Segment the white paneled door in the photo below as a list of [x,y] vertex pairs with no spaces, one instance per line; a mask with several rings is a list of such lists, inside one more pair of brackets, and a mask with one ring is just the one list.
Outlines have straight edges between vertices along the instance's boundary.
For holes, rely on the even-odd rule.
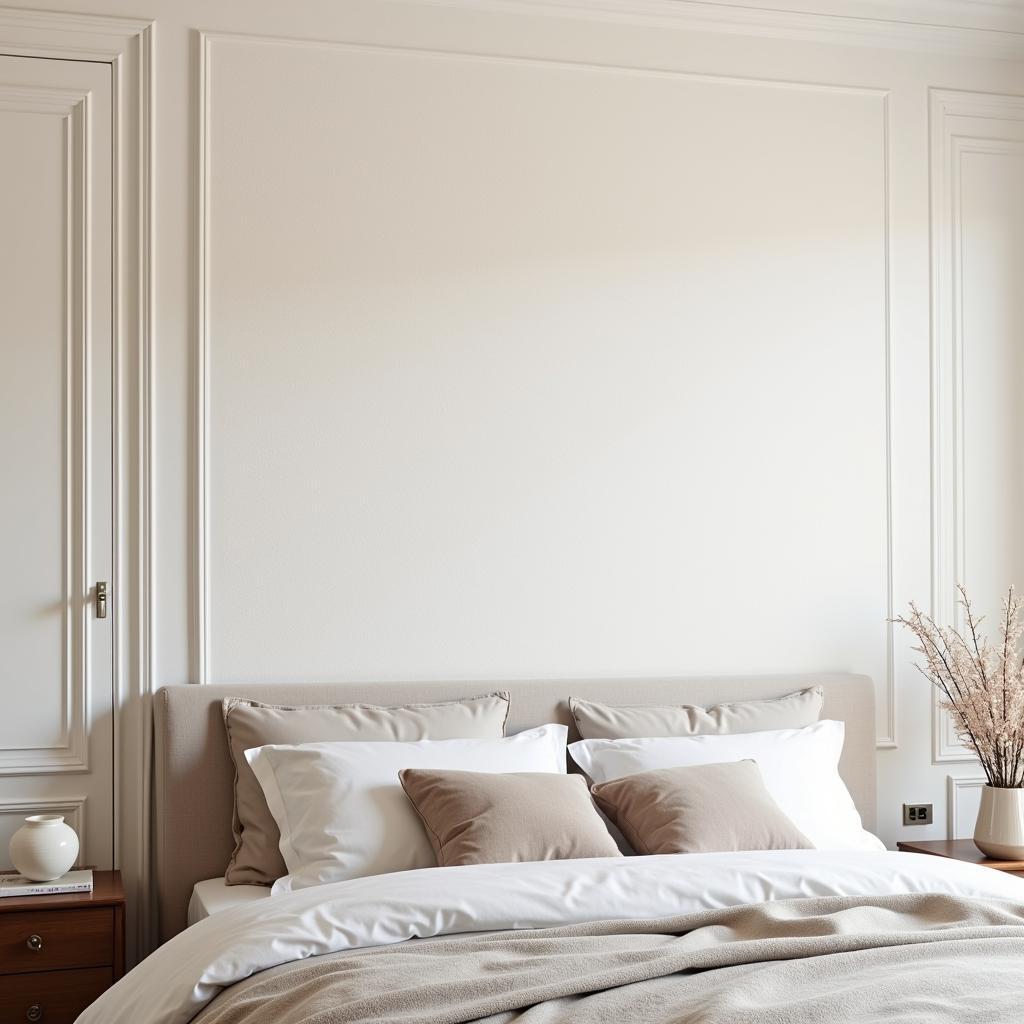
[[112,633],[117,596],[109,592],[105,619],[98,616],[97,582],[112,583],[112,82],[111,64],[0,55],[0,866],[9,866],[8,840],[26,814],[61,813],[82,837],[81,863],[110,867],[113,857]]

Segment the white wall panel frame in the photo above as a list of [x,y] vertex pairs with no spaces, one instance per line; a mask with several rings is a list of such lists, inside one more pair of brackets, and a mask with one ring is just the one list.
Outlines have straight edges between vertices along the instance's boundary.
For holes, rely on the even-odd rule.
[[[965,461],[965,331],[963,315],[962,158],[972,153],[1019,154],[1024,146],[1024,97],[934,89],[929,94],[932,293],[931,343],[932,401],[932,616],[961,629],[964,619],[955,598],[955,586],[966,578]],[[938,692],[932,691],[932,761],[936,764],[976,761],[975,755],[959,742],[949,716],[940,709]]]
[[963,792],[979,790],[985,785],[987,781],[983,775],[971,776],[947,776],[947,838],[951,840],[973,835],[973,821],[963,821],[963,808],[960,802],[960,797]]
[[114,566],[111,599],[114,646],[114,863],[123,869],[129,894],[129,957],[137,948],[149,948],[152,934],[148,828],[138,826],[148,820],[151,741],[149,702],[152,680],[152,446],[153,242],[154,24],[151,20],[4,8],[0,10],[0,53],[110,63],[113,79],[114,202],[113,207],[113,468]]
[[22,745],[0,749],[0,775],[43,774],[88,771],[89,667],[88,603],[79,596],[86,592],[89,557],[89,386],[88,291],[90,241],[88,212],[89,178],[89,96],[59,89],[0,86],[0,110],[61,119],[64,150],[64,273],[63,277],[64,335],[62,359],[64,399],[62,492],[62,641],[60,743],[44,746]]
[[210,477],[211,469],[209,432],[211,391],[210,374],[210,258],[213,216],[210,204],[212,164],[211,115],[214,97],[211,85],[211,72],[218,43],[232,42],[263,46],[301,47],[359,53],[374,52],[455,60],[604,71],[610,74],[651,76],[704,82],[751,85],[769,89],[818,91],[869,96],[878,101],[883,168],[879,199],[883,205],[884,311],[884,350],[878,357],[884,360],[884,451],[880,452],[885,483],[884,532],[885,591],[880,600],[880,629],[884,631],[884,677],[877,681],[880,725],[877,738],[878,748],[895,748],[897,716],[893,642],[892,461],[891,341],[892,337],[890,231],[891,211],[889,89],[826,82],[705,74],[672,69],[567,61],[473,52],[385,46],[338,41],[200,31],[197,93],[198,119],[197,173],[198,184],[196,247],[194,262],[197,302],[193,397],[195,431],[194,478],[195,512],[193,524],[192,617],[193,681],[203,684],[217,681],[211,657],[211,636]]
[[50,797],[11,799],[0,800],[0,818],[9,816],[20,818],[34,814],[51,814],[62,815],[67,823],[78,835],[81,843],[76,864],[89,864],[89,858],[85,843],[85,821],[86,797]]

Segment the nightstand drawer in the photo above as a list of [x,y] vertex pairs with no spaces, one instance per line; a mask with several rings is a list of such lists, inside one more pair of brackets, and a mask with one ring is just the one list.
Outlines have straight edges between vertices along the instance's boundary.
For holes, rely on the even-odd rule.
[[5,975],[0,983],[0,1020],[5,1024],[20,1024],[36,1022],[43,1024],[73,1024],[79,1014],[113,983],[112,969],[108,967],[38,973]]
[[[70,968],[110,966],[114,961],[113,910],[108,907],[7,913],[0,915],[0,975]],[[0,986],[5,992],[8,984],[6,977]]]

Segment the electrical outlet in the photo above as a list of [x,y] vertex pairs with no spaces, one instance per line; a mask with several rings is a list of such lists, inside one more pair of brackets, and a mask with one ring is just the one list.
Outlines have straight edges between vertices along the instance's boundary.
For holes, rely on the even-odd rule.
[[916,825],[925,825],[932,824],[933,820],[933,804],[903,804],[903,823],[905,826]]

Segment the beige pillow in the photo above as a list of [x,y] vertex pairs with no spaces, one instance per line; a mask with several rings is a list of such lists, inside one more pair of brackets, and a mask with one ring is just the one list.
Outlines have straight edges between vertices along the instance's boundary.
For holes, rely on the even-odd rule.
[[245,750],[269,744],[291,744],[334,741],[399,741],[502,738],[510,704],[509,692],[501,691],[477,697],[447,702],[386,707],[363,704],[286,706],[266,704],[252,700],[233,698],[223,700],[223,713],[229,748],[236,772],[233,823],[235,848],[226,870],[226,884],[270,884],[287,873],[279,848],[280,834],[257,780],[244,755]]
[[592,786],[592,793],[598,805],[621,830],[632,847],[640,854],[666,854],[814,848],[812,844],[796,827],[771,796],[753,759],[736,762],[658,769],[637,774]]
[[569,706],[582,739],[617,739],[746,733],[773,730],[802,728],[818,722],[823,704],[823,690],[819,687],[813,687],[778,698],[726,703],[705,707],[690,705],[638,705],[616,706],[570,697]]
[[582,776],[545,773],[521,773],[499,774],[479,772],[406,769],[398,774],[403,787],[424,825],[440,866],[622,856],[597,812]]

